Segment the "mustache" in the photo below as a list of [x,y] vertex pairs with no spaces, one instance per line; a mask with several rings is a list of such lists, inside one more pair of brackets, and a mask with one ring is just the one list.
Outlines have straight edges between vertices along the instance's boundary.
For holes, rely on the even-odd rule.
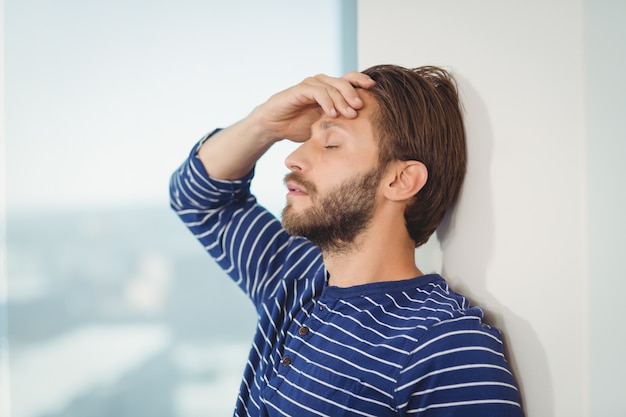
[[286,175],[283,182],[286,184],[289,182],[295,183],[303,187],[307,192],[307,193],[312,194],[316,192],[316,188],[314,184],[306,179],[302,173],[298,172],[292,172]]

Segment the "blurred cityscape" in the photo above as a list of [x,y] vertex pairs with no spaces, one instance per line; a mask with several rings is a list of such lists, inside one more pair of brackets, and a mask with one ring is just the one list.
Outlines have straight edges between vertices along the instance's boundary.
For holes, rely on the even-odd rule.
[[167,206],[71,212],[9,213],[7,217],[8,317],[11,417],[162,417],[227,416],[232,414],[255,323],[253,306],[213,261]]

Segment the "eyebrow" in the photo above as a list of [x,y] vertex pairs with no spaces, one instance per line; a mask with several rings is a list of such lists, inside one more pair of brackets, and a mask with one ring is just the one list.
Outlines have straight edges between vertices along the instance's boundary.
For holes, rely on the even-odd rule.
[[322,120],[319,125],[320,129],[325,130],[336,127],[338,128],[345,129],[345,126],[332,120]]
[[336,121],[330,120],[323,120],[316,124],[312,125],[310,131],[311,135],[309,136],[312,136],[313,130],[318,129],[325,131],[330,129],[333,128],[338,128],[342,130],[346,130],[346,127],[341,123],[337,123]]
[[345,131],[346,127],[341,123],[337,123],[336,121],[332,120],[323,120],[318,123],[315,123],[310,127],[309,132],[309,138],[313,136],[313,131],[318,129],[324,131],[326,131],[332,128],[338,128]]

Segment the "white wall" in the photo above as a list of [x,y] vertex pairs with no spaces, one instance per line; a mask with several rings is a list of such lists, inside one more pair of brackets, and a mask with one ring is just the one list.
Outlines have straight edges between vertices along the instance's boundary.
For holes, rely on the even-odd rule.
[[626,218],[626,187],[623,183],[626,178],[626,71],[626,2],[610,0],[585,0],[585,48],[587,124],[587,146],[589,166],[589,244],[590,350],[590,416],[619,417],[626,415],[626,404],[623,399],[625,389],[624,376],[626,372],[626,327],[623,321],[622,297],[626,292],[626,274],[621,262],[626,252]]
[[471,1],[457,0],[431,1],[397,0],[390,2],[360,0],[359,5],[359,68],[381,63],[393,63],[409,66],[435,64],[450,69],[458,78],[466,113],[469,154],[469,168],[463,193],[451,222],[425,250],[427,259],[435,262],[428,267],[441,270],[452,285],[487,310],[487,320],[503,329],[513,366],[520,383],[528,416],[585,416],[588,412],[588,278],[586,144],[585,140],[584,13],[582,0],[534,0],[523,2],[487,0]]

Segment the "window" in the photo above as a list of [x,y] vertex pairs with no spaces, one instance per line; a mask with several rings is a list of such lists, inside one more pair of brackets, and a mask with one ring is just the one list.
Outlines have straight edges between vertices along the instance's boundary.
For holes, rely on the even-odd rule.
[[[354,68],[354,48],[346,50],[345,41],[354,42],[343,22],[354,22],[354,3],[335,0],[296,3],[289,0],[216,2],[189,1],[131,2],[116,0],[102,2],[7,0],[5,4],[5,48],[6,268],[5,297],[0,299],[9,349],[10,397],[5,390],[13,417],[170,416],[206,416],[231,414],[256,321],[252,306],[196,242],[169,208],[166,191],[170,175],[205,132],[237,121],[273,93],[315,73],[339,74]],[[284,201],[282,160],[292,145],[284,143],[266,155],[257,168],[264,173],[253,186],[259,199],[277,214]],[[3,362],[1,380],[8,379]]]

